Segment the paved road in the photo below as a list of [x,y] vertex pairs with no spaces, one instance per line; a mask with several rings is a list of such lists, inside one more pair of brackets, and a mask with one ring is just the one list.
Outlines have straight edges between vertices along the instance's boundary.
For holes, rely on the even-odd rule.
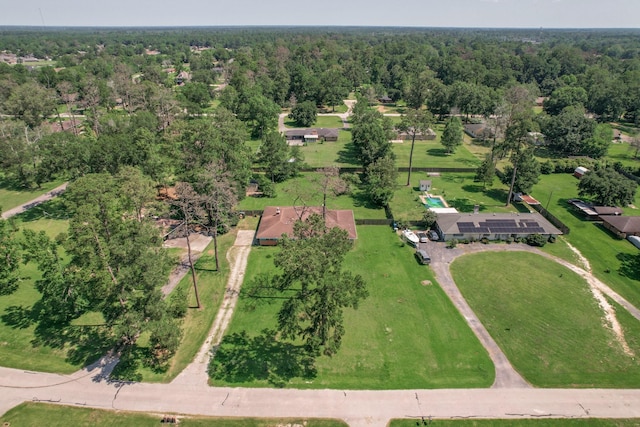
[[6,219],[24,212],[29,209],[39,205],[63,193],[67,189],[68,182],[66,182],[61,185],[46,193],[19,206],[8,210],[2,213],[2,218]]

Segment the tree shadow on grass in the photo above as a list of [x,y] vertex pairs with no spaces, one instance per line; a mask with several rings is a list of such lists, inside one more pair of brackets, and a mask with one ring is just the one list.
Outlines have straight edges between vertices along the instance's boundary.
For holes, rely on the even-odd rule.
[[618,270],[619,274],[625,277],[629,278],[633,280],[640,281],[640,254],[619,253],[616,257],[621,263],[620,267]]
[[284,387],[288,381],[294,378],[312,379],[316,377],[315,358],[304,347],[277,340],[276,331],[264,329],[259,336],[251,337],[244,331],[226,336],[218,347],[212,349],[213,356],[208,369],[209,376],[213,379],[233,383],[245,383],[255,381],[266,381],[277,387]]
[[352,165],[356,167],[361,166],[357,158],[357,154],[355,146],[352,142],[348,142],[343,145],[341,149],[337,153],[337,162]]
[[53,320],[45,316],[40,300],[31,307],[19,306],[10,306],[6,308],[4,313],[0,316],[0,320],[7,325],[15,329],[25,329],[35,325],[31,343],[34,348],[41,347],[46,347],[59,350],[67,349],[66,362],[75,365],[84,366],[93,362],[103,355],[114,344],[109,338],[106,328],[100,325],[77,326]]
[[18,217],[24,222],[36,221],[42,219],[50,219],[65,220],[69,218],[67,210],[63,200],[57,198],[37,205],[20,214]]
[[427,150],[426,151],[429,156],[440,157],[448,157],[450,154],[447,153],[446,149],[442,148],[431,148]]

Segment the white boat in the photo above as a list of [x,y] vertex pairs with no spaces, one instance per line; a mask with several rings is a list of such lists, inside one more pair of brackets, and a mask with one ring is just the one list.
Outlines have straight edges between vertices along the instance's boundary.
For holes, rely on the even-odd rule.
[[416,246],[419,242],[419,239],[415,233],[410,230],[403,230],[402,233],[405,240],[412,245]]

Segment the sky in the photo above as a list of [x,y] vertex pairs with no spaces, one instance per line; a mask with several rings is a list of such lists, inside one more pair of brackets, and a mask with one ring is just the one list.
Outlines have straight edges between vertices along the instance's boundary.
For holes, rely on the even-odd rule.
[[0,25],[57,26],[198,26],[291,25],[308,26],[319,25],[352,26],[456,27],[514,28],[640,28],[640,0],[374,0],[118,0],[0,0]]

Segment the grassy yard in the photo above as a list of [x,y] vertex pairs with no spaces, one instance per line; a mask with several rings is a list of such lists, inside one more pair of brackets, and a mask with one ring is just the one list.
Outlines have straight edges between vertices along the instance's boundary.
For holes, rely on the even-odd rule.
[[[640,419],[607,419],[589,418],[575,419],[559,418],[555,419],[551,418],[546,418],[542,419],[477,419],[453,420],[435,419],[431,422],[438,427],[540,427],[637,427],[640,423]],[[392,420],[388,427],[415,427],[417,422],[415,419],[409,420]]]
[[[633,355],[625,354],[612,331],[603,325],[604,313],[591,293],[585,280],[564,267],[538,255],[527,253],[483,253],[461,257],[452,263],[452,275],[465,298],[516,369],[533,385],[543,387],[604,387],[637,388],[640,384],[640,363],[634,355],[640,353],[639,324],[622,315],[620,320]],[[495,268],[496,265],[509,265],[508,269]]]
[[[619,240],[597,223],[584,220],[581,215],[572,209],[567,203],[568,199],[578,197],[578,180],[568,174],[541,175],[541,181],[533,188],[532,195],[536,198],[556,216],[571,229],[570,235],[564,237],[569,243],[579,249],[584,256],[589,260],[594,274],[601,280],[606,283],[636,306],[640,308],[640,272],[633,267],[633,259],[639,252],[632,244],[625,240]],[[625,208],[625,215],[640,215],[640,209]],[[637,194],[634,206],[640,206],[640,194]]]
[[398,186],[390,205],[395,218],[401,220],[421,220],[425,208],[418,196],[422,194],[419,190],[419,181],[427,179],[432,181],[432,194],[443,196],[450,207],[454,207],[461,212],[473,212],[474,205],[478,204],[481,212],[508,212],[527,211],[524,207],[518,204],[505,207],[505,203],[507,196],[508,188],[496,180],[493,186],[483,190],[481,183],[474,182],[474,173],[443,173],[439,176],[429,176],[423,172],[413,172],[411,178],[411,185],[406,187],[407,173],[400,173],[398,179]]
[[610,144],[608,152],[606,159],[612,163],[619,162],[626,166],[636,167],[634,168],[640,167],[640,157],[635,157],[636,149],[632,147],[628,142],[622,142],[618,143]]
[[[317,116],[315,123],[310,127],[319,128],[343,128],[343,123],[340,117],[336,116]],[[284,123],[284,125],[289,128],[300,128],[300,126],[293,120],[286,117]]]
[[[162,415],[154,415],[141,413],[120,411],[113,411],[29,402],[19,405],[0,417],[2,425],[17,427],[36,427],[45,425],[51,427],[81,426],[92,427],[110,427],[114,426],[131,427],[157,426],[161,424]],[[310,427],[347,427],[346,423],[339,420],[317,419],[268,419],[246,418],[221,418],[194,416],[177,416],[180,426],[253,427],[263,427],[293,425],[304,425]]]
[[[248,197],[242,200],[238,206],[238,210],[257,210],[262,209],[266,206],[290,206],[294,204],[299,205],[305,204],[308,206],[320,206],[322,202],[322,196],[314,185],[314,179],[319,176],[317,173],[303,173],[300,177],[276,184],[276,197],[272,198],[252,197]],[[385,219],[385,214],[383,209],[373,206],[364,192],[359,189],[355,189],[353,195],[343,195],[336,198],[328,198],[327,205],[330,209],[353,209],[355,218],[375,218]]]
[[41,188],[35,189],[26,189],[20,186],[16,183],[4,177],[0,173],[0,207],[3,212],[27,202],[53,189],[62,184],[65,180],[58,180],[42,184]]
[[[389,227],[377,226],[359,226],[356,247],[346,257],[345,267],[354,273],[363,275],[371,296],[361,303],[358,310],[345,310],[345,334],[340,351],[333,358],[321,357],[316,360],[317,374],[304,376],[303,359],[300,346],[270,341],[261,331],[266,328],[274,328],[280,300],[276,298],[252,300],[242,294],[231,325],[225,340],[237,339],[244,330],[251,339],[241,353],[251,360],[257,358],[263,363],[234,377],[223,376],[212,381],[215,385],[250,386],[271,386],[269,373],[276,372],[286,385],[299,388],[378,389],[489,387],[494,380],[494,369],[486,353],[446,295],[436,283],[430,269],[417,263],[414,258],[412,248],[405,246]],[[257,247],[252,250],[246,275],[247,282],[260,274],[273,271],[273,257],[279,249],[267,247]],[[422,284],[426,279],[434,284]]]

